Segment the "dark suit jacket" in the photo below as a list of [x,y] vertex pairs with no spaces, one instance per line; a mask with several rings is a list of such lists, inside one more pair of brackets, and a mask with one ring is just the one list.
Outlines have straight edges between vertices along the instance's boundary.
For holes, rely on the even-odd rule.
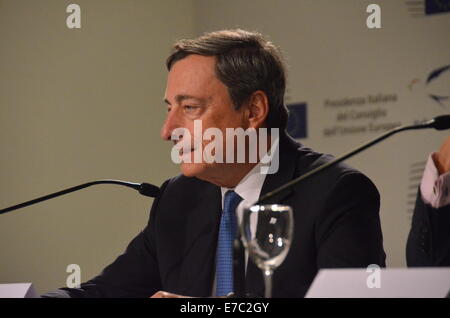
[[436,209],[424,203],[421,197],[419,188],[412,220],[412,224],[407,243],[406,253],[407,265],[411,267],[444,266],[450,266],[450,205]]
[[[216,247],[221,211],[221,192],[218,186],[198,179],[179,176],[165,182],[162,186],[160,196],[154,201],[147,227],[131,241],[124,254],[120,256],[98,276],[82,285],[80,289],[59,289],[59,296],[63,293],[72,297],[148,297],[157,291],[162,290],[184,295],[205,297],[211,295],[214,277]],[[342,163],[273,198],[270,203],[283,203],[292,206],[294,213],[294,235],[290,251],[284,262],[274,273],[273,297],[303,297],[320,268],[366,267],[370,264],[385,265],[385,255],[382,244],[382,235],[379,217],[379,194],[372,182],[358,171]],[[261,192],[266,193],[304,173],[331,160],[331,156],[319,154],[297,143],[288,137],[282,137],[280,141],[280,170],[275,174],[267,176]],[[262,273],[250,260],[246,277],[247,293],[263,296],[264,287]]]

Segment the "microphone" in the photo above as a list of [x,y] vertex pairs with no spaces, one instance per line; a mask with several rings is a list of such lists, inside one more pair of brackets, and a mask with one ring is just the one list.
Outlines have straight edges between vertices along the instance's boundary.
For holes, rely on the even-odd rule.
[[393,135],[403,131],[431,128],[438,130],[445,130],[450,128],[450,115],[441,115],[422,123],[402,126],[392,129],[368,142],[331,161],[308,172],[264,195],[260,197],[258,201],[253,205],[258,205],[277,194],[316,174],[335,165],[336,164],[345,160],[380,142],[385,139]]
[[117,180],[98,180],[79,185],[69,188],[47,195],[25,202],[16,205],[0,210],[0,214],[2,214],[18,209],[31,205],[63,195],[69,193],[95,185],[100,184],[112,184],[124,186],[132,188],[138,191],[142,195],[150,197],[158,197],[160,190],[157,186],[147,183],[135,183]]
[[444,115],[436,117],[428,122],[430,128],[434,128],[437,130],[445,130],[450,128],[450,115]]

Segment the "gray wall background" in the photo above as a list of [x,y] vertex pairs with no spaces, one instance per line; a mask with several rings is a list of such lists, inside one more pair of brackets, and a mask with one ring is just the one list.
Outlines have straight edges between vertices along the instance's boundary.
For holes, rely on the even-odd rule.
[[[427,74],[437,67],[450,64],[449,36],[450,14],[412,17],[404,1],[375,1],[382,7],[382,29],[370,30],[366,27],[366,7],[371,1],[350,0],[336,1],[203,0],[117,1],[0,0],[0,206],[4,207],[89,180],[108,178],[158,183],[178,173],[178,168],[170,162],[170,144],[159,139],[159,132],[165,113],[163,101],[166,73],[164,62],[172,43],[177,39],[196,36],[206,31],[238,27],[263,32],[282,48],[289,66],[288,102],[306,102],[308,106],[308,138],[301,141],[318,150],[338,155],[379,133],[375,132],[325,138],[322,130],[336,124],[337,111],[324,106],[324,100],[373,94],[396,94],[397,102],[369,106],[383,108],[388,116],[377,121],[408,123],[448,112],[450,105],[439,106],[427,97],[430,88],[424,84]],[[73,263],[81,265],[83,281],[92,277],[124,250],[127,244],[146,224],[151,201],[128,190],[106,185],[89,189],[2,216],[0,222],[0,283],[33,281],[40,293],[66,285],[66,266]],[[350,161],[375,181],[382,196],[382,223],[389,266],[405,267],[404,248],[410,223],[409,200],[411,183],[417,182],[411,174],[413,164],[421,165],[429,152],[437,149],[447,134],[429,131],[398,136]],[[66,27],[66,6],[74,2],[81,6],[82,29],[73,31]],[[448,80],[433,89],[449,94]],[[413,88],[408,87],[413,79],[420,79]],[[369,121],[357,121],[364,124],[374,123]]]
[[[166,74],[164,62],[174,39],[193,36],[193,6],[191,1],[75,1],[81,8],[82,28],[71,30],[66,27],[66,7],[72,1],[0,1],[0,190],[0,203],[4,207],[91,180],[109,178],[160,184],[169,177],[178,173],[178,169],[170,160],[170,144],[160,139],[159,132],[166,110],[163,100]],[[81,266],[82,281],[91,278],[123,252],[127,244],[146,224],[152,200],[124,188],[106,185],[90,188],[3,216],[0,221],[0,279],[1,283],[33,281],[39,293],[66,285],[66,266],[73,263]]]

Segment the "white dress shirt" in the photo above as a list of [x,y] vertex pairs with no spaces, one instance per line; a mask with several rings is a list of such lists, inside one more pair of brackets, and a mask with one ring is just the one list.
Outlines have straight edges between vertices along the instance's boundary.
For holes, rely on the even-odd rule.
[[[243,208],[244,206],[248,206],[256,202],[259,198],[262,187],[266,177],[266,174],[260,173],[261,164],[259,163],[250,170],[250,171],[240,182],[235,188],[229,188],[221,187],[222,201],[222,212],[224,207],[224,198],[227,191],[232,190],[234,191],[243,199],[236,210],[238,226],[238,231],[242,220]],[[252,233],[254,233],[256,228],[257,222],[257,218],[251,218],[251,223]],[[216,283],[216,278],[214,274],[214,279],[212,291],[212,295],[215,295]],[[245,251],[245,272],[246,272],[248,260],[248,253],[249,252]]]
[[[236,210],[237,215],[238,225],[240,225],[242,220],[242,206],[249,206],[255,203],[259,198],[263,184],[265,180],[266,174],[260,173],[260,165],[259,163],[252,168],[252,169],[241,181],[235,188],[229,188],[221,187],[222,199],[222,209],[223,211],[225,193],[230,190],[234,191],[243,199]],[[253,221],[252,226],[253,228]],[[251,232],[254,233],[254,231]]]
[[[232,189],[223,187],[221,187],[222,199],[222,209],[223,211],[225,193],[230,190],[234,191],[243,199],[236,210],[238,226],[238,231],[242,221],[243,213],[243,207],[252,205],[258,200],[261,192],[262,187],[266,177],[266,174],[260,173],[261,164],[259,163],[252,168],[252,169],[241,181],[236,187]],[[251,233],[255,233],[257,222],[257,215],[253,214],[250,219]],[[246,250],[245,255],[245,267],[247,267],[248,254]]]
[[450,197],[449,193],[450,189],[450,172],[439,175],[439,172],[433,160],[432,154],[431,153],[426,164],[422,179],[421,181],[420,188],[422,199],[425,203],[430,205],[434,208],[439,208],[450,204]]
[[[235,188],[231,188],[221,187],[222,201],[222,209],[223,211],[225,193],[230,190],[234,191],[243,199],[236,210],[238,226],[238,231],[242,220],[243,215],[243,207],[252,205],[258,200],[268,171],[271,173],[275,173],[272,168],[276,166],[278,170],[277,162],[279,162],[279,138],[273,141],[271,148],[272,155],[271,160],[267,160],[268,153],[263,158],[267,164],[262,164],[261,161],[255,165],[239,183]],[[257,224],[257,215],[253,215],[250,220],[251,224],[251,232],[254,236]],[[245,250],[245,270],[246,272],[248,261],[248,252]],[[216,280],[214,275],[214,282],[213,284],[212,295],[215,295]]]

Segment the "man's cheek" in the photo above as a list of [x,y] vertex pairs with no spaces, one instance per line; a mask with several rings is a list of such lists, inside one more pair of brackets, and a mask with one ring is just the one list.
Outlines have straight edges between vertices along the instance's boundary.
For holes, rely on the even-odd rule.
[[203,151],[203,155],[202,157],[205,163],[224,163],[224,136],[222,132],[219,128],[211,127],[205,130],[203,134],[203,140],[202,145]]

